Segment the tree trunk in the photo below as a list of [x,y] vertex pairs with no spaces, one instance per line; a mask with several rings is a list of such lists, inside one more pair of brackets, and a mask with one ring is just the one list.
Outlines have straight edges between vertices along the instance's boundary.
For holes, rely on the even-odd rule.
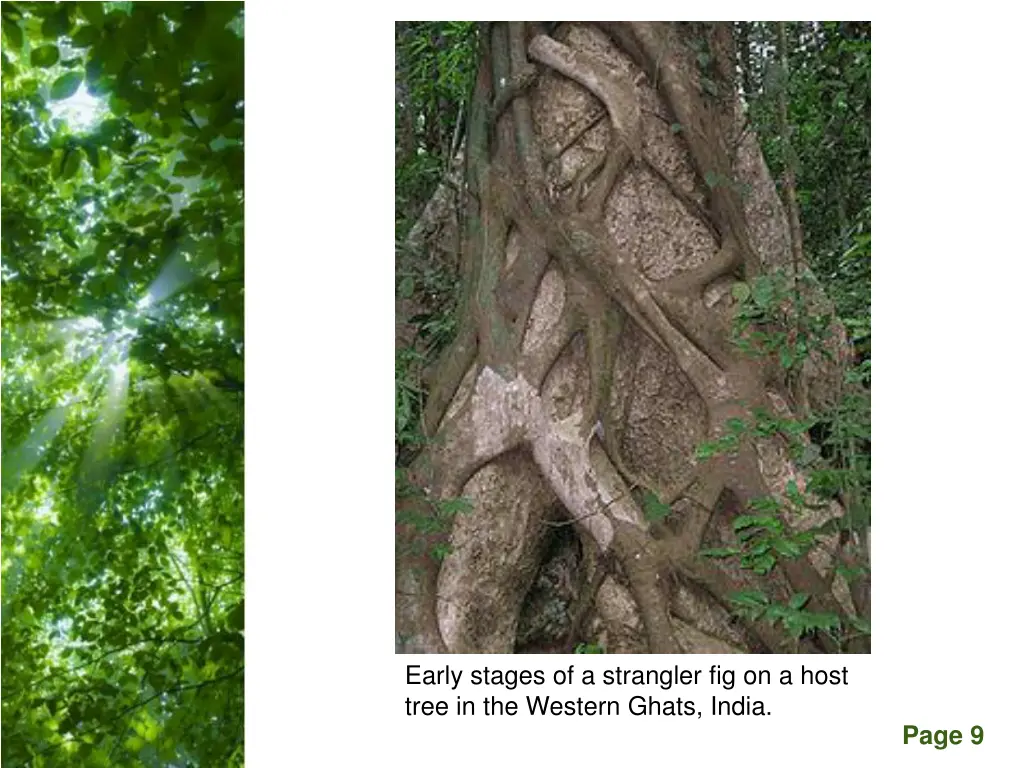
[[[785,435],[763,431],[736,439],[738,421],[752,425],[754,412],[792,420],[794,375],[769,356],[753,357],[734,343],[735,313],[744,293],[733,286],[793,265],[787,221],[754,136],[742,133],[730,25],[659,23],[509,23],[481,24],[481,59],[469,113],[460,251],[462,282],[458,335],[436,366],[424,415],[429,440],[408,471],[408,484],[398,501],[396,628],[399,650],[414,652],[570,651],[581,642],[620,652],[836,651],[835,638],[819,631],[795,640],[777,623],[734,616],[730,596],[752,590],[781,605],[797,593],[809,596],[808,610],[845,617],[855,612],[845,580],[835,573],[839,533],[817,533],[814,545],[759,574],[734,558],[707,558],[706,548],[737,546],[736,518],[767,497],[783,499],[806,486]],[[824,529],[844,513],[836,501],[827,499],[810,510],[781,512],[785,536]],[[819,364],[809,390],[820,401],[838,388],[836,369]],[[728,447],[698,460],[698,447],[716,441]],[[472,511],[454,514],[459,496],[469,500]]]

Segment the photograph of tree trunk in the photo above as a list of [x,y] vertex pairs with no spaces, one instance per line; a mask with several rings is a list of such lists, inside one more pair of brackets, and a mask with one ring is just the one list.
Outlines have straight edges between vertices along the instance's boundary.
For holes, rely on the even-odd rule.
[[866,22],[580,23],[572,22],[397,22],[395,27],[396,301],[396,653],[868,653],[870,647],[870,24]]
[[2,766],[19,766],[241,766],[243,762],[244,597],[243,486],[243,12],[241,3],[4,2],[2,6]]

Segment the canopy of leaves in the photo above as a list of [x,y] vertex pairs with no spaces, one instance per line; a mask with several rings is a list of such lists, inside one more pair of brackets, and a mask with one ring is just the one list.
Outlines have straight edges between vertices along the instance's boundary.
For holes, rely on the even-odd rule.
[[[834,412],[824,415],[811,433],[829,466],[811,472],[812,483],[820,493],[842,496],[852,521],[863,527],[870,519],[870,429],[871,313],[870,88],[870,22],[738,22],[735,28],[742,86],[751,127],[756,131],[774,178],[782,179],[785,166],[794,168],[806,259],[830,296],[856,350],[856,362],[846,373],[847,388]],[[784,126],[779,125],[777,101],[783,95],[788,105],[789,141],[784,140]],[[788,40],[785,67],[777,47],[781,25]]]
[[[810,266],[826,284],[840,314],[862,352],[870,338],[870,24],[866,22],[786,22],[789,45],[787,69],[781,68],[775,48],[777,22],[742,22],[737,25],[743,88],[750,108],[750,116],[775,179],[782,179],[782,167],[789,161],[795,165],[801,222]],[[775,101],[781,90],[786,94],[789,110],[791,158],[785,157],[781,131],[776,118]]]
[[451,163],[465,129],[465,105],[469,95],[476,55],[476,26],[471,22],[396,22],[396,220],[398,238],[404,236],[441,178],[447,164]]
[[4,3],[2,7],[2,331],[3,335],[2,766],[241,766],[243,729],[243,11],[240,3]]
[[412,252],[401,246],[445,174],[454,169],[465,131],[469,97],[477,56],[477,26],[471,22],[396,22],[396,134],[395,138],[396,178],[396,294],[408,316],[404,318],[415,328],[416,338],[412,345],[400,344],[396,351],[396,454],[402,464],[422,443],[419,421],[424,396],[423,371],[455,336],[458,277],[457,253],[449,253],[439,258],[428,253]]

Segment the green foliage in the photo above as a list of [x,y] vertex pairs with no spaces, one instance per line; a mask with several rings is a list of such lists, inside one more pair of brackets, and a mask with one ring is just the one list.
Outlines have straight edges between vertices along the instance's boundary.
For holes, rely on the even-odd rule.
[[734,454],[740,447],[742,438],[748,433],[747,423],[740,419],[729,419],[726,424],[726,433],[717,438],[707,441],[697,446],[695,455],[698,460],[707,460],[723,454]]
[[573,651],[574,654],[602,654],[606,653],[605,647],[598,643],[581,643],[576,645]]
[[730,418],[725,421],[725,433],[718,438],[701,443],[696,447],[695,455],[698,460],[707,460],[724,454],[734,454],[744,445],[744,440],[769,438],[775,435],[782,435],[790,441],[791,451],[795,458],[803,454],[807,447],[802,438],[811,427],[815,424],[817,420],[803,420],[780,417],[762,408],[752,408],[751,413],[752,419]]
[[52,66],[58,62],[60,58],[59,50],[56,45],[47,45],[40,46],[32,50],[30,59],[32,66],[43,68]]
[[738,557],[741,567],[761,575],[770,573],[780,558],[796,558],[805,554],[814,542],[814,533],[807,531],[796,533],[789,531],[782,518],[783,511],[800,511],[805,507],[806,499],[791,480],[791,487],[787,489],[787,502],[770,496],[751,500],[748,508],[753,514],[742,514],[733,519],[733,530],[740,545],[705,549],[700,553],[706,557],[719,558]]
[[[744,437],[764,438],[783,433],[790,441],[790,456],[810,475],[809,492],[824,498],[840,497],[847,509],[846,521],[851,529],[865,531],[870,521],[870,357],[865,357],[843,372],[844,383],[835,406],[828,412],[810,415],[804,420],[781,419],[762,409],[754,409],[751,422],[733,418],[726,425],[726,434],[698,446],[697,457],[703,459],[737,451]],[[744,353],[759,357],[774,357],[788,376],[795,376],[813,351],[834,361],[828,345],[832,332],[830,319],[823,315],[817,316],[807,310],[803,299],[811,280],[809,274],[802,275],[795,283],[782,272],[774,272],[734,285],[733,296],[736,302],[732,339]],[[870,321],[866,315],[855,316],[856,308],[850,306],[852,318],[843,320],[856,341],[861,352],[870,352]],[[854,249],[870,248],[870,234],[861,236]],[[809,430],[815,442],[808,443],[803,437]]]
[[645,489],[642,495],[642,504],[643,512],[647,520],[653,523],[660,522],[670,515],[672,511],[671,506],[661,501],[657,495],[651,490]]
[[836,261],[834,269],[827,277],[831,295],[835,303],[837,312],[860,359],[865,360],[870,358],[870,262],[871,253],[870,206],[860,212],[853,223],[842,234],[842,243],[847,245]]
[[413,299],[423,304],[426,310],[410,316],[409,321],[417,329],[417,348],[424,350],[424,362],[432,360],[454,339],[457,330],[454,298],[458,287],[458,278],[451,265],[433,262],[422,257],[416,260],[414,256],[406,261],[407,267],[397,271],[397,297],[404,299]]
[[[770,572],[780,557],[795,558],[804,555],[813,542],[813,534],[807,532],[797,533],[788,533],[776,510],[772,509],[770,513],[757,515],[742,515],[734,520],[734,531],[742,543],[740,562],[741,566],[761,575]],[[768,499],[773,505],[778,503],[773,499]],[[753,502],[751,508],[757,508]]]
[[461,137],[465,123],[465,113],[460,117],[460,111],[468,101],[476,64],[476,28],[474,22],[396,22],[396,221],[398,225],[397,239],[401,240],[436,187],[450,162],[452,149]]
[[451,553],[451,544],[445,538],[454,516],[471,510],[467,499],[434,499],[409,482],[404,469],[426,441],[421,421],[426,398],[425,371],[455,336],[458,271],[456,254],[439,252],[432,242],[437,232],[427,232],[424,251],[406,246],[408,234],[444,176],[452,171],[455,156],[465,131],[465,117],[476,60],[476,25],[471,22],[396,22],[396,208],[396,300],[400,321],[413,332],[396,343],[395,387],[396,523],[412,533],[398,538],[399,554],[427,554],[439,561]]
[[[726,421],[726,435],[698,446],[697,457],[702,460],[739,451],[743,441],[783,436],[788,440],[792,459],[809,473],[806,490],[802,492],[795,480],[788,480],[783,498],[772,496],[751,499],[748,514],[741,514],[732,521],[737,545],[702,549],[701,555],[711,558],[737,558],[740,567],[762,576],[771,572],[781,558],[803,558],[821,535],[833,533],[838,526],[829,523],[821,528],[794,532],[784,523],[784,516],[797,517],[823,506],[822,500],[839,496],[846,506],[841,525],[863,533],[870,524],[870,437],[866,390],[862,386],[869,378],[870,360],[846,372],[847,383],[858,385],[846,391],[834,413],[803,420],[780,417],[761,408],[752,409],[750,419],[731,418]],[[733,596],[737,613],[751,620],[782,621],[783,627],[794,638],[821,630],[844,642],[871,631],[866,621],[858,617],[840,617],[833,613],[808,613],[799,605],[771,605],[761,596],[745,593]],[[866,574],[863,567],[837,566],[837,573],[850,583]],[[821,437],[819,443],[807,442],[805,435],[815,428]]]
[[396,444],[399,449],[410,446],[415,447],[422,444],[423,439],[418,420],[425,394],[420,385],[419,367],[425,356],[412,348],[400,347],[396,349],[396,391],[395,420]]
[[456,515],[472,512],[471,500],[462,497],[435,499],[427,495],[424,490],[410,481],[405,468],[396,468],[396,499],[397,503],[396,524],[406,526],[414,532],[413,537],[400,537],[398,545],[405,552],[420,556],[429,550],[430,557],[440,561],[452,551],[450,543],[443,541],[431,542],[428,537],[447,534]]
[[50,91],[50,98],[55,101],[59,101],[69,98],[77,92],[84,78],[84,74],[80,72],[69,72],[59,77],[52,85]]
[[[746,93],[749,120],[761,141],[761,146],[773,176],[779,179],[786,161],[796,162],[797,189],[805,252],[811,268],[822,281],[860,354],[870,353],[870,23],[866,22],[786,22],[789,44],[787,77],[775,58],[775,22],[740,22],[737,26],[743,88]],[[786,94],[789,114],[791,155],[784,155],[784,142],[775,104],[780,91]]]
[[818,613],[809,611],[804,608],[809,599],[808,595],[800,593],[794,594],[787,603],[775,603],[762,593],[755,591],[734,593],[731,599],[737,614],[752,621],[763,620],[770,624],[781,623],[786,633],[794,639],[819,631],[834,635],[840,631],[842,621],[833,613]]
[[[732,524],[739,545],[704,549],[703,556],[714,558],[737,558],[740,566],[761,576],[770,573],[781,558],[805,557],[818,536],[833,532],[836,526],[793,533],[784,522],[783,515],[800,516],[808,510],[821,508],[825,499],[837,497],[845,504],[844,527],[864,533],[870,523],[870,442],[868,386],[870,382],[869,358],[844,372],[845,383],[836,406],[831,412],[802,419],[783,418],[762,408],[752,408],[749,419],[733,418],[726,420],[724,434],[697,447],[698,460],[737,452],[745,440],[765,439],[780,435],[787,439],[791,458],[809,475],[805,493],[793,479],[787,483],[784,498],[766,497],[749,501],[750,514],[739,515]],[[783,272],[774,272],[735,284],[732,293],[736,304],[732,339],[746,355],[775,358],[786,375],[795,376],[813,351],[832,359],[827,343],[831,334],[829,317],[810,314],[803,298],[811,280],[809,272],[793,280]],[[809,613],[803,610],[803,602],[784,605],[769,604],[763,595],[743,594],[734,602],[738,613],[752,620],[779,621],[794,639],[819,630],[838,638],[844,624],[854,629],[842,639],[868,633],[864,619],[844,619],[833,613]],[[847,567],[840,575],[850,581],[864,574]],[[855,247],[869,247],[869,237]],[[816,440],[810,443],[805,437],[809,431]]]
[[[748,514],[740,514],[731,522],[738,545],[703,549],[700,554],[709,558],[738,558],[739,566],[758,575],[768,575],[782,558],[796,559],[805,556],[820,535],[834,531],[836,526],[828,524],[822,528],[794,532],[784,523],[784,515],[798,516],[819,505],[813,500],[820,491],[812,474],[806,492],[802,492],[794,480],[788,481],[784,498],[768,496],[750,500]],[[788,605],[773,604],[760,592],[740,592],[729,596],[737,614],[752,621],[762,620],[772,623],[780,621],[788,634],[795,638],[818,631],[826,632],[838,641],[847,641],[857,636],[871,633],[869,623],[861,617],[842,617],[830,612],[814,613],[804,611],[807,595],[794,595]],[[838,574],[850,584],[867,574],[866,567],[839,564],[836,568]],[[857,513],[848,509],[845,521],[849,523]]]
[[[151,765],[240,766],[243,760],[244,591],[243,504],[243,14],[240,3],[4,3],[2,11],[2,320],[3,326],[2,727],[3,765],[88,766]],[[175,174],[183,162],[199,169],[191,178]]]
[[424,440],[419,427],[424,397],[424,372],[456,334],[456,304],[459,276],[455,253],[430,254],[409,249],[404,245],[407,235],[446,173],[452,169],[456,153],[464,135],[469,96],[476,64],[476,25],[471,22],[396,22],[396,30],[396,297],[407,311],[402,318],[414,330],[415,338],[396,349],[396,458],[399,464],[407,462]]
[[870,359],[866,359],[845,371],[845,386],[839,401],[834,409],[820,418],[818,432],[821,458],[810,462],[810,490],[822,496],[837,496],[843,501],[847,512],[846,522],[852,530],[865,531],[870,525],[871,458],[870,445]]
[[799,371],[812,352],[816,350],[827,357],[831,357],[827,344],[832,334],[830,317],[810,311],[804,296],[815,281],[810,273],[802,273],[795,281],[784,271],[779,271],[756,276],[748,282],[741,282],[734,285],[732,293],[737,305],[732,339],[739,349],[750,356],[761,357],[777,356],[780,365],[787,374]]

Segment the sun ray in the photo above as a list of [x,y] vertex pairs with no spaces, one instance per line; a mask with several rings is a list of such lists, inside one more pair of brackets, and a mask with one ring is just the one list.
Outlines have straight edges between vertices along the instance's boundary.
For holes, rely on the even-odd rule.
[[18,447],[13,449],[3,458],[2,485],[4,491],[12,490],[17,487],[19,480],[32,470],[43,457],[48,446],[64,425],[67,415],[67,407],[59,405],[50,409],[34,426],[27,437]]
[[160,272],[136,305],[137,310],[147,311],[174,295],[190,284],[197,277],[197,273],[187,252],[179,250],[167,259]]
[[130,369],[128,353],[129,341],[122,339],[108,344],[99,363],[90,374],[105,375],[106,379],[103,401],[96,416],[89,445],[84,456],[81,469],[81,480],[84,487],[93,491],[103,486],[112,462],[112,455],[125,418],[130,384]]

